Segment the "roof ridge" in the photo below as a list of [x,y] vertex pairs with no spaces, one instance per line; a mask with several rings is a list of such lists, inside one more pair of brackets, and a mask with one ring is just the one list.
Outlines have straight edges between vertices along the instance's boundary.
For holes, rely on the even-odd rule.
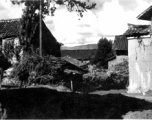
[[150,26],[150,24],[136,24],[128,23],[128,27],[129,25],[138,26]]
[[0,22],[9,22],[20,21],[20,18],[16,18],[12,19],[1,19]]

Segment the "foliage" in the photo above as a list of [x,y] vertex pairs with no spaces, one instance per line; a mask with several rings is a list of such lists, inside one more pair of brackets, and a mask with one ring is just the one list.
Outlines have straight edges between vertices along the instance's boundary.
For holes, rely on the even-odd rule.
[[13,41],[8,41],[4,43],[4,52],[5,58],[6,56],[9,60],[12,59],[13,56],[15,55],[18,61],[19,59],[20,61],[20,55],[19,54],[21,50],[21,47],[19,46],[15,46],[14,48],[14,44]]
[[29,84],[34,83],[49,84],[53,81],[52,80],[59,78],[61,76],[58,76],[59,72],[61,72],[61,65],[56,63],[56,58],[52,56],[39,57],[41,56],[34,54],[33,55],[29,55],[25,56],[22,62],[18,63],[19,64],[15,66],[12,74],[12,77],[18,77],[20,81],[24,81],[28,82],[28,78],[29,80]]
[[8,77],[4,77],[2,83],[2,85],[7,85],[12,86],[16,87],[14,86],[19,86],[20,85],[20,81],[19,81],[16,79],[14,78],[13,80],[12,78],[7,76]]
[[98,62],[99,66],[100,66],[100,65],[104,67],[105,64],[106,66],[106,59],[109,58],[109,57],[114,55],[114,53],[112,47],[112,41],[109,41],[109,40],[105,38],[101,38],[98,43],[98,48],[97,52],[93,61],[93,63],[97,64]]
[[89,86],[91,91],[100,90],[118,89],[125,89],[127,87],[129,78],[128,63],[128,62],[126,59],[125,61],[119,64],[114,66],[114,67],[107,71],[107,70],[102,69],[99,71],[100,70],[95,70],[95,72],[90,72],[86,74],[83,75],[83,79],[84,83],[88,85]]
[[14,53],[14,49],[12,41],[8,41],[10,42],[5,42],[4,45],[4,54],[7,58],[11,59],[12,58]]
[[[39,51],[39,14],[36,13],[37,8],[36,5],[38,4],[31,3],[30,5],[26,7],[23,11],[23,13],[21,21],[21,35],[20,42],[23,48],[23,50],[29,53],[38,53]],[[43,53],[47,54],[51,54],[55,56],[60,56],[60,48],[61,44],[58,43],[49,30],[46,26],[44,22],[42,20],[42,32],[43,30],[42,37],[42,41],[43,39],[42,45],[43,49]],[[46,12],[41,12],[44,14],[46,14]],[[44,11],[46,11],[45,9]]]
[[[23,83],[23,82],[28,85],[33,84],[33,83],[36,84],[57,84],[61,82],[66,83],[70,83],[71,80],[76,81],[82,81],[81,77],[80,79],[82,70],[79,70],[81,68],[78,68],[62,59],[63,58],[59,58],[52,56],[46,56],[40,57],[40,56],[36,54],[31,54],[33,55],[28,55],[24,56],[23,61],[20,62],[14,66],[14,69],[12,73],[12,78],[18,78],[21,83]],[[72,74],[73,72],[74,74],[74,75]]]
[[0,50],[0,66],[3,70],[7,70],[10,66],[11,68],[11,64],[8,59],[8,58],[4,56],[4,55]]
[[[48,15],[50,10],[51,11],[51,15],[53,16],[56,9],[57,9],[56,7],[57,3],[59,5],[65,5],[70,12],[75,11],[79,14],[80,17],[84,16],[83,15],[82,13],[85,11],[87,11],[87,9],[91,9],[95,7],[96,5],[97,4],[93,3],[89,5],[86,4],[88,3],[76,0],[19,0],[21,1],[16,0],[12,0],[13,5],[14,4],[18,4],[25,3],[25,6],[31,8],[33,8],[34,11],[39,10],[39,6],[41,1],[42,9],[42,14],[43,18],[47,13]],[[50,5],[50,4],[52,4],[51,8]]]
[[108,71],[108,73],[111,79],[114,79],[112,80],[116,82],[114,83],[117,83],[124,87],[125,89],[128,85],[129,75],[128,60],[124,60],[123,62],[116,65]]
[[[70,12],[75,11],[76,11],[81,18],[83,15],[82,13],[88,9],[90,9],[94,8],[96,4],[87,5],[86,2],[81,2],[76,0],[41,0],[19,0],[21,1],[16,0],[12,0],[12,3],[15,4],[20,4],[24,3],[25,4],[25,8],[23,9],[23,13],[21,21],[21,33],[22,37],[20,38],[22,46],[23,46],[25,51],[32,52],[32,53],[38,51],[37,47],[39,43],[40,42],[36,41],[36,31],[39,24],[39,15],[38,11],[40,10],[40,2],[42,6],[42,15],[41,13],[43,20],[47,14],[48,15],[51,10],[51,15],[53,16],[56,9],[56,5],[66,5],[68,9]],[[51,2],[49,3],[48,1],[49,1]],[[51,7],[49,6],[52,5]],[[43,48],[45,48],[44,46]],[[34,48],[35,47],[37,48]]]

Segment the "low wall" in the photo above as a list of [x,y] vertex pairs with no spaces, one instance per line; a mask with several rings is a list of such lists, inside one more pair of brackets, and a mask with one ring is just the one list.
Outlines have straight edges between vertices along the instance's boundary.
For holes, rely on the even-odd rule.
[[128,59],[128,56],[122,55],[120,56],[116,56],[116,59],[112,60],[108,62],[108,69],[109,69],[118,64],[122,62],[127,59]]

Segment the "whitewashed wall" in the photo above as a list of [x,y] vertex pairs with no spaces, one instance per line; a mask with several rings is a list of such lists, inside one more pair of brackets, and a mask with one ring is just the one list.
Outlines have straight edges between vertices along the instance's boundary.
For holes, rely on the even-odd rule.
[[[4,44],[8,42],[12,41],[14,45],[14,49],[17,45],[18,47],[20,44],[19,38],[5,38],[7,39],[2,39],[2,52],[5,52],[3,51],[4,49]],[[11,64],[13,64],[17,63],[17,60],[15,54],[12,58],[11,60],[10,58]]]
[[152,40],[149,36],[149,38],[132,39],[128,40],[128,48],[129,66],[129,82],[128,91],[129,93],[133,93],[142,92],[143,94],[147,91],[152,90]]
[[2,47],[4,50],[4,44],[8,42],[12,41],[14,45],[14,47],[21,45],[20,44],[19,38],[5,38],[7,39],[2,39]]
[[19,38],[14,38],[14,47],[21,45],[20,44]]

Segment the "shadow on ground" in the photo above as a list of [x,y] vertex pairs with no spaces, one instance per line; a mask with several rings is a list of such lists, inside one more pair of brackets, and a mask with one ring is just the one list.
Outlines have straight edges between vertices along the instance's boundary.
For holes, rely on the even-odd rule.
[[0,103],[2,104],[2,108],[6,110],[7,110],[7,118],[10,119],[43,119],[56,118],[64,119],[73,118],[78,119],[83,118],[85,119],[90,118],[98,119],[96,118],[105,119],[112,119],[112,118],[116,119],[120,119],[124,115],[130,111],[140,111],[145,110],[152,109],[152,103],[147,102],[143,100],[141,100],[134,98],[127,97],[120,94],[111,94],[101,95],[85,94],[69,93],[59,92],[45,88],[29,88],[27,89],[2,90],[0,92]]

